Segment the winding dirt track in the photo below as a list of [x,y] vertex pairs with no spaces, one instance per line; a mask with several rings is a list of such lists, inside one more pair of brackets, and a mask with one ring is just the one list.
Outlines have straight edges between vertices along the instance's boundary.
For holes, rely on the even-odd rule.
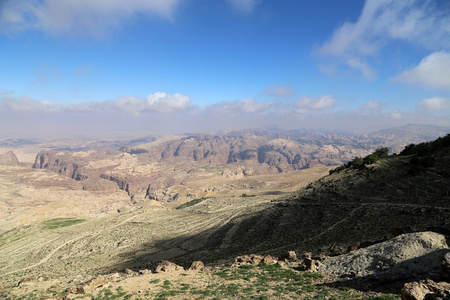
[[[45,263],[51,259],[55,253],[56,253],[65,246],[69,244],[77,241],[84,238],[89,235],[93,234],[92,232],[88,232],[70,240],[64,242],[54,249],[48,254],[38,262],[34,264],[24,268],[18,269],[7,273],[1,274],[0,273],[0,277],[16,273],[34,268],[41,265]],[[124,224],[138,217],[140,215],[135,215],[133,216],[128,218],[116,224],[111,227],[108,228],[110,229],[115,228]],[[101,231],[97,231],[94,233],[96,235],[101,233]],[[52,244],[51,240],[48,244]],[[4,269],[8,267],[8,266],[4,268],[2,269]]]

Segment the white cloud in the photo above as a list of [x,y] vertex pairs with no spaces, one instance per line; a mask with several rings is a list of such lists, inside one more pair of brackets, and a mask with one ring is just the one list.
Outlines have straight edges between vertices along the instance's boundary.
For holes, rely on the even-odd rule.
[[26,112],[43,112],[47,113],[68,112],[110,113],[129,112],[127,113],[137,114],[145,112],[165,112],[165,113],[187,109],[190,104],[190,100],[188,96],[177,94],[170,95],[162,92],[159,92],[149,95],[145,98],[140,98],[132,96],[125,96],[113,101],[111,100],[88,102],[64,106],[48,101],[39,101],[26,97],[15,97],[8,93],[0,93],[0,111]]
[[371,79],[373,68],[367,58],[373,57],[377,53],[391,41],[399,40],[420,45],[431,50],[435,50],[450,46],[450,14],[439,11],[434,1],[410,0],[395,1],[391,0],[366,0],[365,4],[360,16],[356,22],[345,22],[334,30],[332,37],[318,48],[318,53],[327,56],[339,59],[339,64],[348,66],[359,70],[366,78]]
[[305,108],[313,110],[323,110],[332,107],[337,100],[335,100],[333,95],[326,95],[320,97],[314,98],[304,97],[300,100],[295,102],[294,105],[297,107],[301,108]]
[[361,72],[365,78],[371,80],[375,79],[376,75],[374,70],[373,69],[369,64],[358,57],[353,57],[348,59],[347,59],[346,63],[348,66]]
[[280,97],[287,98],[293,95],[294,93],[291,88],[292,87],[284,85],[280,86],[277,86],[273,85],[269,87],[266,87],[263,92],[268,95],[272,96],[273,97]]
[[162,112],[176,110],[182,110],[187,108],[190,104],[190,100],[188,96],[182,95],[177,93],[173,95],[169,95],[161,92],[157,92],[146,97],[146,100],[148,104],[148,108],[151,110],[161,111]]
[[270,107],[274,106],[274,102],[259,102],[253,99],[244,99],[246,100],[227,101],[210,106],[205,109],[217,112],[243,113],[261,113],[266,111]]
[[143,112],[147,112],[151,111],[158,112],[169,112],[177,110],[183,110],[189,107],[190,101],[189,97],[178,93],[171,95],[162,92],[158,92],[149,95],[145,98],[142,98],[131,96],[122,97],[114,101],[109,100],[83,103],[68,106],[68,111],[90,112],[129,112],[137,114]]
[[61,105],[44,100],[45,101],[39,101],[32,99],[28,97],[15,97],[8,95],[0,98],[0,110],[12,111],[19,112],[38,112],[53,113],[60,112],[63,108]]
[[391,112],[387,115],[389,116],[393,119],[402,119],[403,117],[403,113],[401,111],[397,110]]
[[419,102],[419,107],[420,107],[426,110],[436,111],[443,110],[449,110],[450,108],[450,98],[438,97],[431,97],[433,98],[428,98],[423,100]]
[[418,83],[428,87],[450,89],[450,53],[444,52],[435,52],[422,59],[418,65],[409,71],[405,71],[391,80],[398,81],[410,83]]
[[2,4],[2,9],[0,12],[0,31],[7,33],[14,33],[26,30],[38,30],[53,34],[69,33],[73,34],[95,36],[103,36],[109,29],[118,27],[137,14],[150,15],[157,15],[170,20],[175,9],[181,0],[130,0],[126,1],[120,0],[11,0],[5,0]]
[[228,0],[233,6],[236,9],[243,12],[248,13],[253,11],[257,3],[257,0]]
[[369,101],[362,106],[362,109],[366,110],[375,111],[383,109],[385,106],[384,104],[379,101],[373,100],[371,101]]

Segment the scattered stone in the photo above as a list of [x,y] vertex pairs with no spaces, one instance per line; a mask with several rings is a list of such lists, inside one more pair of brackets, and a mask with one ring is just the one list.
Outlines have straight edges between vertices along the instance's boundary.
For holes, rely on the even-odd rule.
[[278,259],[278,261],[293,262],[299,262],[299,261],[295,252],[296,251],[289,251],[281,255]]
[[442,281],[450,282],[450,252],[448,252],[444,257],[442,262],[440,276]]
[[142,269],[144,270],[139,270],[139,274],[141,275],[145,275],[153,273],[151,271],[147,269]]
[[120,274],[116,272],[117,273],[113,273],[109,275],[108,274],[108,279],[113,280],[117,280],[121,278],[121,275]]
[[32,285],[35,281],[36,283],[36,278],[34,277],[31,277],[27,278],[23,278],[19,281],[18,286],[23,287],[23,286],[27,286]]
[[268,255],[264,257],[263,262],[266,264],[274,264],[275,262],[274,258],[270,255]]
[[287,268],[287,263],[284,261],[279,260],[278,259],[277,264],[284,268]]
[[85,282],[83,286],[82,286],[84,290],[92,290],[103,287],[104,286],[109,285],[109,281],[105,278],[102,276],[98,276]]
[[312,271],[312,272],[316,271],[317,267],[321,266],[320,265],[320,261],[317,261],[310,258],[305,258],[303,262],[303,263],[305,270]]
[[243,256],[239,256],[235,258],[234,263],[235,265],[239,265],[243,264],[252,263],[252,260],[250,256],[248,255],[241,255]]
[[250,255],[245,255],[236,257],[233,264],[236,265],[248,264],[257,265],[264,260],[264,257],[260,255],[252,254]]
[[80,294],[84,295],[85,293],[85,292],[83,288],[84,287],[77,287],[75,291],[75,294]]
[[251,259],[251,263],[254,265],[258,265],[262,260],[263,262],[264,257],[260,255],[251,254],[250,257]]
[[181,270],[184,270],[184,268],[172,262],[166,260],[162,260],[164,261],[159,262],[156,267],[154,272],[156,273],[163,272],[169,272]]
[[71,294],[84,295],[85,293],[85,291],[83,287],[70,287],[66,289],[65,292]]
[[196,261],[192,262],[192,263],[188,269],[188,270],[195,271],[201,271],[205,270],[205,266],[203,262],[201,261]]
[[133,271],[133,270],[126,268],[124,271],[126,275],[131,276],[137,275],[135,274],[137,273]]
[[406,283],[401,292],[401,300],[412,300],[435,299],[450,299],[450,283],[442,282],[437,283],[431,280],[422,280],[418,282],[414,282]]

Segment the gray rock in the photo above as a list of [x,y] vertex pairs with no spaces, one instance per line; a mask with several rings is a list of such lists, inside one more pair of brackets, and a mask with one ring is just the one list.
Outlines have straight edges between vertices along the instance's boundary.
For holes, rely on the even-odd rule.
[[417,233],[404,234],[385,242],[373,245],[369,247],[356,250],[347,254],[334,257],[324,260],[317,270],[339,276],[343,276],[355,273],[358,276],[366,276],[374,274],[381,278],[385,278],[389,280],[406,279],[411,279],[416,280],[424,277],[428,274],[438,274],[441,268],[440,264],[443,254],[449,251],[445,236],[434,232],[421,232]]

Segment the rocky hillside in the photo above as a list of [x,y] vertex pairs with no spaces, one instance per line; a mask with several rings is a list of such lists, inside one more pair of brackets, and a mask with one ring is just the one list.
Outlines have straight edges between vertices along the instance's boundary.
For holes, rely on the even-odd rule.
[[[271,192],[258,193],[257,184],[269,191],[275,179],[259,177],[258,183],[247,183],[247,190],[237,194],[226,194],[203,197],[199,190],[205,186],[201,180],[195,188],[200,197],[175,208],[149,199],[137,203],[135,209],[97,218],[73,216],[55,217],[62,205],[52,203],[46,206],[46,219],[28,223],[0,234],[0,284],[8,289],[17,285],[25,287],[30,282],[30,292],[48,283],[43,293],[69,293],[76,297],[77,288],[81,286],[85,290],[98,288],[91,280],[113,276],[114,280],[103,284],[94,294],[105,293],[109,285],[120,288],[119,282],[133,283],[127,277],[145,275],[146,282],[162,278],[152,278],[147,270],[162,260],[169,260],[185,267],[197,259],[213,266],[232,261],[236,256],[248,254],[280,256],[289,249],[300,253],[309,252],[312,259],[321,260],[325,257],[348,253],[349,255],[323,263],[323,270],[350,280],[360,290],[364,284],[372,291],[382,286],[395,275],[404,276],[399,280],[425,279],[425,273],[411,267],[435,261],[434,255],[448,253],[448,243],[442,235],[426,234],[415,240],[404,239],[404,233],[427,230],[450,235],[450,135],[432,142],[409,145],[398,155],[371,155],[357,159],[331,171],[329,175],[313,182],[309,181],[295,193],[279,198],[277,191],[285,183],[281,183]],[[52,180],[64,187],[65,181],[58,178],[79,177],[76,186],[103,179],[114,188],[124,184],[113,180],[120,171],[120,178],[148,178],[165,173],[169,174],[172,181],[164,183],[178,189],[183,186],[172,183],[196,177],[208,179],[208,167],[200,168],[202,160],[188,159],[179,164],[175,155],[157,162],[142,159],[147,153],[133,154],[121,152],[100,153],[93,151],[70,153],[62,151],[50,153],[49,158],[39,155],[38,166],[66,174],[62,176],[54,173],[35,169],[31,171],[53,175]],[[156,291],[147,285],[139,285],[128,290],[136,298],[143,298],[139,291],[156,298]],[[342,281],[337,279],[332,282],[322,282],[310,297],[316,297],[327,286],[342,286]],[[11,182],[2,185],[9,197],[16,197],[18,191]],[[267,297],[290,297],[289,293],[281,295],[276,281]],[[81,205],[85,196],[78,194],[67,202],[74,207]],[[399,235],[393,242],[386,242],[383,250],[370,246]],[[248,181],[250,169],[250,164],[238,174]],[[30,202],[27,197],[21,197],[20,207]],[[132,193],[134,186],[129,184],[121,187]],[[238,176],[230,185],[237,186],[242,183]],[[220,294],[213,284],[211,298]],[[77,157],[77,164],[66,163],[70,158]],[[289,176],[312,169],[277,175]],[[301,292],[290,285],[284,287],[289,291]],[[218,177],[214,177],[215,188],[220,189]],[[129,269],[127,276],[113,274]],[[58,189],[60,198],[66,197],[64,190]],[[96,177],[99,171],[110,178]],[[222,276],[235,275],[230,269]],[[39,209],[31,208],[29,214],[35,214]],[[402,251],[394,250],[400,243]],[[8,167],[9,173],[18,167]],[[233,175],[224,170],[220,169],[223,174]],[[345,296],[336,291],[337,298]],[[188,170],[181,176],[179,170]],[[320,294],[322,298],[334,296]],[[358,299],[366,297],[356,293]],[[336,267],[335,261],[344,267]],[[426,285],[431,289],[434,282]],[[252,165],[254,172],[259,169]],[[11,209],[9,215],[16,213]]]
[[313,250],[329,254],[337,254],[395,236],[400,233],[417,231],[429,229],[450,234],[450,134],[443,139],[439,139],[434,143],[417,144],[414,149],[422,149],[424,145],[440,145],[430,147],[423,154],[415,153],[388,157],[373,164],[350,167],[322,178],[288,197],[260,206],[258,210],[234,218],[221,228],[213,232],[205,247],[209,250],[212,259],[216,259],[244,251],[257,252],[293,249],[304,251]]

